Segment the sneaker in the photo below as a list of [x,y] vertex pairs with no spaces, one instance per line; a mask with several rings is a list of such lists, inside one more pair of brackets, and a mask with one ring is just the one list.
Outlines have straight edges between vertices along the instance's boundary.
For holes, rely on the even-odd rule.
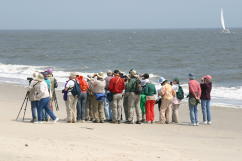
[[119,123],[117,124],[120,124],[120,120],[116,121]]
[[59,119],[60,118],[56,118],[54,121],[55,124]]
[[208,125],[211,125],[213,123],[210,121],[209,120]]
[[192,126],[196,126],[196,123],[192,123]]
[[199,122],[198,123],[197,121],[196,126],[199,126]]
[[209,122],[205,121],[202,123],[206,124]]
[[103,119],[102,121],[101,119],[100,123],[104,123]]

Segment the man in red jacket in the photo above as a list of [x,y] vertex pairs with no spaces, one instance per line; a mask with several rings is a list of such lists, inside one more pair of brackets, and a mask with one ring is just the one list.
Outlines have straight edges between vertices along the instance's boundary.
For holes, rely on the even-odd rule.
[[112,121],[114,123],[120,123],[121,115],[122,109],[121,111],[123,105],[122,98],[122,94],[125,87],[123,78],[120,77],[120,72],[119,70],[115,70],[114,73],[114,77],[110,80],[109,85],[109,91],[113,94],[113,98],[111,103],[112,105],[112,114],[113,112]]

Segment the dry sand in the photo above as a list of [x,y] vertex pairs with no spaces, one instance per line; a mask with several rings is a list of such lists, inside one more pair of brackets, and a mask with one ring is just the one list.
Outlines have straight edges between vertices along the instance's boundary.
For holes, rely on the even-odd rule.
[[[66,115],[64,103],[61,98],[61,93],[58,92],[60,111],[56,113],[61,120],[55,124],[51,123],[37,124],[29,123],[30,115],[30,106],[28,106],[26,115],[27,121],[25,122],[15,120],[26,92],[24,88],[16,85],[4,84],[0,86],[0,125],[1,129],[0,136],[0,161],[94,161],[192,161],[242,161],[242,110],[229,108],[215,107],[212,108],[213,118],[213,126],[201,125],[197,127],[189,126],[189,122],[188,107],[184,104],[180,109],[180,124],[171,124],[167,125],[153,124],[132,125],[124,124],[116,125],[108,123],[103,124],[85,123],[68,124],[63,121]],[[199,117],[201,121],[201,109]]]

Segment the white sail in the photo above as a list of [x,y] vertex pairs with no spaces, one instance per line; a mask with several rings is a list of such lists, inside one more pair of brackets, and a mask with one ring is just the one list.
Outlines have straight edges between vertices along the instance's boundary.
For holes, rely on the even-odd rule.
[[223,30],[226,30],[224,19],[223,10],[223,8],[221,8],[221,23]]
[[222,32],[225,33],[231,33],[231,31],[230,30],[226,28],[224,19],[224,15],[223,8],[221,8],[221,23],[223,30]]

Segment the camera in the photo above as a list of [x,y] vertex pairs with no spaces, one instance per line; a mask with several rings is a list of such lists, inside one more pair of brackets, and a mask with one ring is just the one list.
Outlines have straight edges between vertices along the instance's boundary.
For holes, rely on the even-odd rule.
[[30,77],[27,77],[27,80],[30,82],[34,79]]
[[29,85],[33,79],[34,78],[28,77],[27,76],[27,80],[29,81]]

